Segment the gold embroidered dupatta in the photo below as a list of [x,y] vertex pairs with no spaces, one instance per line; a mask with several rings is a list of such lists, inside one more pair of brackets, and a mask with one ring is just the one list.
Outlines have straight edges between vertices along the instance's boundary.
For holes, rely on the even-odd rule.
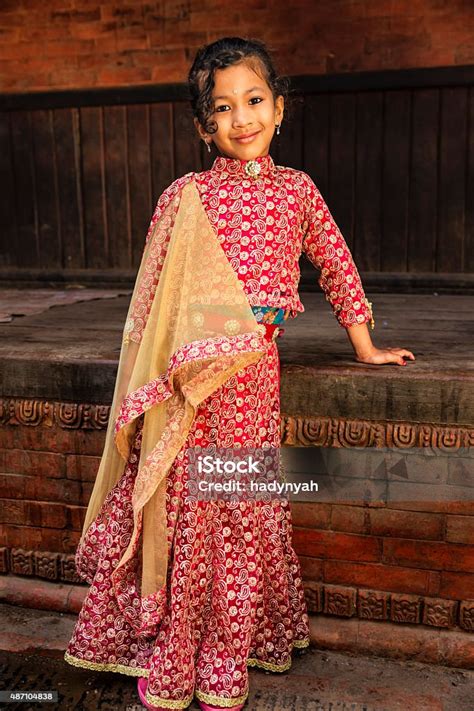
[[[239,280],[222,248],[205,212],[195,183],[191,180],[172,200],[159,217],[146,242],[125,325],[113,400],[102,458],[86,514],[79,551],[91,524],[101,510],[107,495],[121,478],[131,450],[138,417],[144,415],[141,449],[132,499],[134,521],[129,544],[112,575],[118,598],[126,590],[129,579],[125,573],[138,549],[140,534],[143,542],[142,559],[141,598],[158,593],[165,594],[168,556],[166,502],[166,475],[188,436],[198,405],[238,370],[259,360],[270,346],[264,335],[264,327],[258,324]],[[125,607],[131,601],[125,596],[120,604]]]

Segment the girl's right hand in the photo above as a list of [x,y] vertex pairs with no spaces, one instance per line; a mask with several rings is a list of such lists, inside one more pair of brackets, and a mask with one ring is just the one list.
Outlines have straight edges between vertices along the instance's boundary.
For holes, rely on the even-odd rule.
[[373,347],[369,352],[359,355],[356,352],[355,360],[362,363],[373,364],[380,364],[393,363],[398,365],[407,366],[407,361],[403,359],[405,356],[414,361],[415,357],[413,353],[406,349],[397,347],[393,348],[380,349]]

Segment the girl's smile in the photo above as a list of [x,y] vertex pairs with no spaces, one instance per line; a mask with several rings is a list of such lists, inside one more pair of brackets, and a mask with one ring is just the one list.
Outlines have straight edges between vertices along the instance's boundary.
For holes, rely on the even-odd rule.
[[258,135],[259,131],[255,131],[257,132],[245,134],[235,137],[234,141],[235,140],[242,143],[247,143],[252,141]]

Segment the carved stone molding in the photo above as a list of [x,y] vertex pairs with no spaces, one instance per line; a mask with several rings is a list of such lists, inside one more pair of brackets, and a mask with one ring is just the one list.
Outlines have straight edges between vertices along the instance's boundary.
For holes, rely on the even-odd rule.
[[326,417],[310,417],[281,414],[281,444],[289,446],[351,447],[410,448],[430,447],[439,449],[450,450],[474,446],[474,427],[456,426],[445,426],[433,423],[395,422],[382,422],[362,420],[350,420]]
[[383,620],[389,620],[389,615],[388,613],[390,601],[390,593],[382,592],[371,590],[358,590],[358,616],[360,619]]
[[75,567],[75,554],[63,554],[55,552],[26,550],[19,548],[12,548],[2,547],[0,550],[0,573],[11,573],[15,575],[34,577],[38,577],[52,581],[74,583],[81,583],[83,582],[76,572]]
[[462,601],[460,604],[460,612],[459,616],[460,620],[460,626],[469,631],[474,632],[474,601]]
[[110,410],[110,406],[79,403],[51,402],[31,399],[31,400],[15,398],[0,398],[0,424],[9,425],[46,426],[51,427],[55,425],[65,429],[103,430],[107,428]]
[[[425,447],[441,448],[446,450],[474,446],[474,427],[445,426],[432,423],[382,422],[323,417],[314,418],[281,414],[281,444],[288,446],[354,447],[395,447],[402,448]],[[65,429],[106,430],[108,423],[111,406],[82,403],[73,403],[16,398],[0,398],[0,424],[7,425],[50,426],[56,425]]]
[[392,594],[390,602],[390,618],[392,622],[419,624],[421,620],[421,613],[422,601],[421,597],[417,595],[401,594]]
[[353,588],[346,588],[344,589],[337,586],[327,585],[324,586],[323,605],[323,612],[326,614],[330,614],[340,616],[350,617],[354,615],[356,611],[357,590]]
[[[456,613],[459,606],[457,601],[431,598],[425,598],[423,608],[423,624],[441,627],[453,627],[456,623]],[[461,610],[459,610],[460,616],[460,623],[465,629],[469,629],[467,619],[461,622]],[[473,617],[470,623],[474,622],[474,603],[471,606],[471,613]],[[466,608],[467,614],[469,618],[469,608]]]
[[469,632],[474,632],[474,600],[457,601],[420,595],[414,595],[332,585],[304,580],[305,596],[309,612],[348,617],[358,617],[359,619],[398,622],[404,624],[422,624],[430,627],[447,628],[453,629],[457,626]]
[[34,552],[31,550],[27,550],[12,548],[10,552],[10,569],[13,574],[20,575],[32,576],[36,575]]
[[322,584],[310,581],[304,581],[304,589],[308,610],[312,612],[322,612],[323,608],[323,588]]

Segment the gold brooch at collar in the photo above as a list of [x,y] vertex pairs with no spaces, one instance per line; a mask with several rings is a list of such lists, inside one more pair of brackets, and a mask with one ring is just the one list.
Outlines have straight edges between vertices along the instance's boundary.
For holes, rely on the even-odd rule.
[[247,174],[248,175],[253,178],[257,177],[261,171],[261,165],[255,160],[250,160],[245,164],[244,169]]

